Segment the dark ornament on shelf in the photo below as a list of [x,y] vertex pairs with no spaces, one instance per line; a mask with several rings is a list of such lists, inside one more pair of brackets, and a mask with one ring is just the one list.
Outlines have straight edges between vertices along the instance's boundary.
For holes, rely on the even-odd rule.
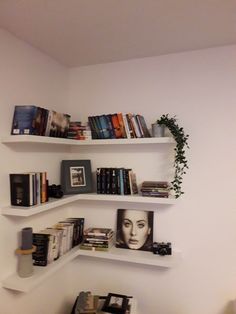
[[180,127],[177,122],[176,116],[172,117],[169,117],[169,114],[163,114],[157,121],[158,125],[163,125],[168,128],[174,138],[176,142],[175,153],[175,160],[174,162],[175,172],[173,181],[171,183],[171,189],[174,190],[176,198],[180,197],[184,193],[181,188],[183,175],[186,173],[185,170],[188,169],[188,165],[187,160],[185,154],[185,147],[189,148],[188,141],[189,135],[186,135],[183,129],[183,127]]

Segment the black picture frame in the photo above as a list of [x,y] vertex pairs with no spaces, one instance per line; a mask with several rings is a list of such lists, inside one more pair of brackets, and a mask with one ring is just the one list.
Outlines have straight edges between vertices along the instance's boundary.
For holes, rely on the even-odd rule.
[[62,160],[61,163],[61,187],[64,194],[77,194],[88,193],[92,192],[92,180],[91,161],[89,160]]
[[128,297],[125,295],[110,293],[109,293],[105,300],[104,306],[102,307],[102,311],[110,313],[123,314],[127,311],[128,307]]

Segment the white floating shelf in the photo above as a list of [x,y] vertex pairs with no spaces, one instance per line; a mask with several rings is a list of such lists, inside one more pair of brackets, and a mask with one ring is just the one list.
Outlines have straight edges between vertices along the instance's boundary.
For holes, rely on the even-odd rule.
[[69,262],[77,257],[83,256],[84,257],[98,258],[125,262],[152,266],[159,267],[169,268],[174,266],[180,261],[181,257],[181,252],[173,252],[173,255],[169,256],[161,256],[155,255],[150,252],[139,251],[124,249],[111,248],[109,252],[94,251],[80,250],[77,246],[56,261],[52,263],[45,267],[34,267],[34,273],[31,277],[25,278],[20,278],[16,273],[10,276],[2,281],[2,287],[9,289],[18,291],[23,292],[28,292],[38,285],[43,281],[62,267]]
[[9,206],[1,209],[2,215],[11,216],[27,217],[47,211],[58,207],[67,204],[77,201],[92,201],[109,202],[132,203],[137,203],[159,205],[157,204],[170,205],[175,204],[177,200],[174,198],[165,198],[149,197],[145,197],[138,195],[108,195],[102,194],[91,193],[87,194],[66,195],[60,199],[53,199],[46,203],[34,206],[26,207]]
[[27,207],[7,206],[9,207],[2,208],[1,213],[2,211],[2,215],[13,216],[17,216],[26,217],[41,213],[61,206],[78,200],[79,196],[80,195],[67,196],[67,195],[60,199],[51,199],[46,203],[38,205]]
[[117,202],[134,203],[155,204],[164,204],[168,205],[175,204],[177,200],[175,198],[171,197],[167,198],[155,197],[149,197],[138,195],[120,195],[100,194],[92,193],[90,194],[80,194],[79,200],[100,201]]
[[115,139],[81,140],[77,140],[61,138],[48,137],[44,136],[24,135],[11,135],[6,137],[2,138],[2,143],[6,144],[17,143],[33,143],[52,144],[56,144],[76,146],[97,145],[114,145],[121,144],[121,145],[128,144],[126,145],[135,144],[171,144],[176,143],[172,137],[157,137],[145,138],[123,139]]
[[23,278],[19,277],[17,273],[14,274],[2,281],[2,287],[7,288],[13,290],[24,292],[28,292],[38,285],[47,278],[61,268],[66,264],[75,258],[79,255],[79,248],[77,247],[75,248],[74,248],[69,252],[61,257],[57,260],[50,264],[45,267],[38,266],[34,266],[34,273],[31,277]]
[[175,252],[171,255],[166,256],[162,256],[156,255],[151,252],[137,250],[123,249],[112,247],[108,252],[100,251],[84,250],[80,250],[79,255],[80,256],[99,258],[126,262],[139,264],[152,266],[169,268],[172,267],[180,260],[181,254],[180,252]]

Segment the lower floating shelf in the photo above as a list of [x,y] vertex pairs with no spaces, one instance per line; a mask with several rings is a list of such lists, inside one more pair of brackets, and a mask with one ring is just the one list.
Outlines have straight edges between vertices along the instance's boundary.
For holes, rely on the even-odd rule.
[[108,252],[96,251],[82,250],[77,247],[71,250],[66,254],[61,257],[57,260],[45,267],[34,267],[34,273],[31,277],[25,278],[20,278],[16,273],[10,276],[2,281],[2,287],[9,289],[18,291],[23,292],[28,292],[38,285],[66,264],[77,257],[83,256],[84,257],[98,258],[111,260],[115,260],[124,262],[140,264],[152,266],[169,268],[172,267],[180,261],[181,257],[181,251],[176,251],[170,256],[161,256],[155,255],[150,252],[138,251],[126,249],[120,249],[113,247]]

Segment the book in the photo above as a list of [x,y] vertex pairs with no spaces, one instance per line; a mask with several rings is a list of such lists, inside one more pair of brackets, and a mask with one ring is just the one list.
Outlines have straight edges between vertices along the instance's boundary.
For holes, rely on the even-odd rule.
[[33,254],[32,252],[33,264],[33,265],[38,266],[47,266],[48,260],[48,250],[49,236],[48,234],[34,233],[33,234],[33,245],[36,246],[36,250]]
[[97,194],[100,194],[101,192],[101,168],[97,168],[96,171],[96,181],[97,185],[96,183],[97,189]]
[[47,262],[49,264],[53,262],[54,261],[55,251],[55,235],[51,234],[46,230],[48,229],[37,232],[41,234],[45,234],[49,235],[48,247]]
[[116,137],[115,132],[113,128],[112,121],[112,115],[110,114],[106,114],[108,115],[104,115],[107,121],[108,129],[110,136],[111,139],[115,139]]
[[112,233],[113,235],[113,230],[110,228],[96,228],[93,227],[89,228],[84,231],[84,235],[101,236],[105,236],[109,237]]
[[98,116],[99,122],[100,120],[100,124],[102,131],[104,140],[105,139],[109,139],[110,137],[109,126],[106,118],[105,115],[100,115],[102,116]]
[[89,116],[88,118],[88,122],[91,130],[92,139],[99,139],[100,137],[99,138],[100,134],[99,129],[97,127],[93,116]]
[[130,131],[126,115],[124,114],[122,114],[124,125],[125,130],[127,138],[131,138]]
[[136,116],[135,115],[131,115],[130,120],[131,118],[131,122],[133,126],[135,135],[137,138],[141,138],[142,136],[141,131],[140,131]]
[[169,193],[167,192],[142,192],[142,196],[156,197],[160,197],[167,198],[169,197]]
[[103,248],[105,247],[100,247],[86,246],[82,244],[80,245],[80,249],[84,250],[99,251],[108,251],[111,249],[107,247]]
[[142,184],[142,188],[145,187],[160,188],[167,188],[169,187],[169,183],[166,181],[144,181]]
[[130,170],[129,173],[129,178],[130,188],[131,194],[138,194],[138,188],[137,184],[136,175],[133,171],[134,170]]
[[121,132],[122,136],[122,138],[127,138],[126,130],[125,127],[123,118],[123,114],[121,113],[117,113],[117,116]]
[[16,206],[27,206],[27,207],[32,205],[32,182],[29,174],[10,174],[10,187],[11,205]]
[[38,111],[38,107],[34,105],[16,105],[14,111],[11,133],[13,135],[34,135],[38,134],[38,130],[36,128],[36,118],[39,113]]
[[134,127],[131,120],[132,115],[133,114],[130,113],[126,114],[126,116],[127,123],[129,130],[130,138],[134,138],[136,137],[134,129]]
[[78,242],[77,244],[81,243],[83,239],[84,230],[84,226],[85,218],[81,217],[75,217],[77,218],[70,217],[66,219],[70,221],[72,220],[76,220],[78,223],[78,230],[79,234],[78,239],[79,237]]
[[118,140],[118,138],[122,138],[122,133],[119,122],[118,118],[117,113],[113,114],[111,116],[112,125],[115,133],[115,136]]
[[136,116],[139,121],[140,125],[141,125],[144,136],[145,137],[151,137],[150,133],[147,127],[146,122],[143,116],[141,115],[136,115]]

